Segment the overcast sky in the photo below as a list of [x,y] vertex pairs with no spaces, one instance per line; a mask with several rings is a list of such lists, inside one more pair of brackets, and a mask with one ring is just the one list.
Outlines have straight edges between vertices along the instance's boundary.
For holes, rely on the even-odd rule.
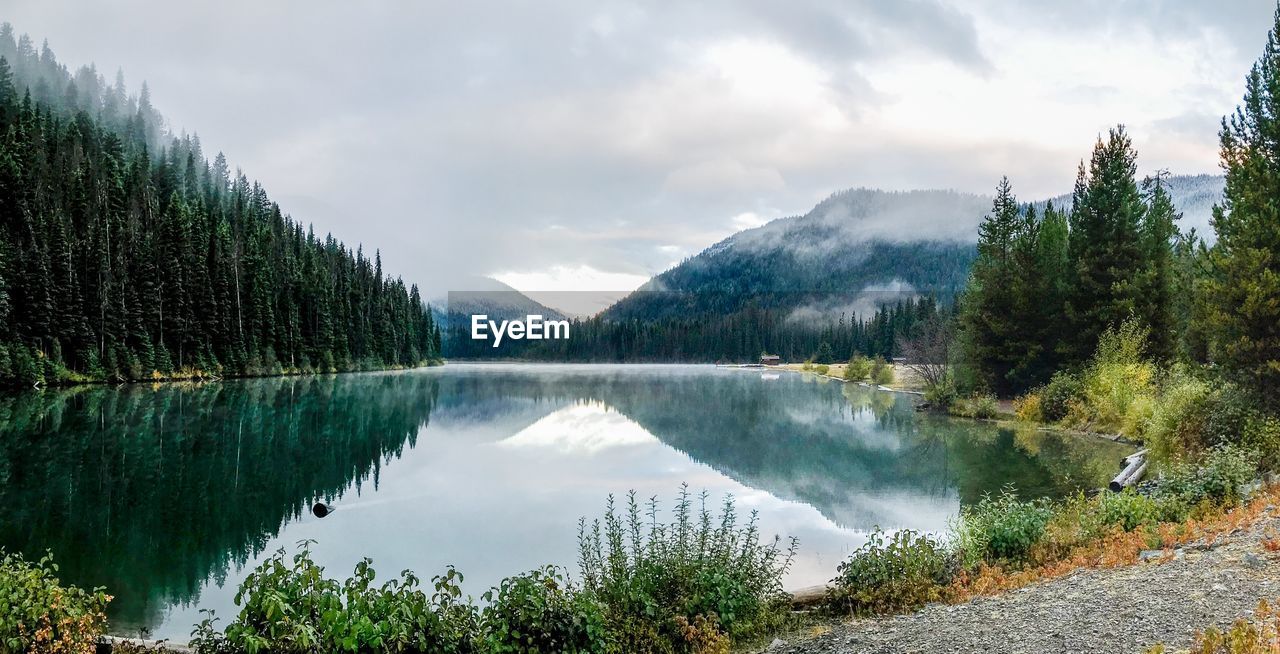
[[893,189],[946,188],[985,193],[1006,173],[1025,200],[1066,192],[1098,132],[1123,121],[1134,134],[1142,171],[1217,172],[1217,121],[1239,102],[1246,70],[1261,51],[1275,6],[1273,0],[1076,0],[1053,3],[1012,0],[822,0],[690,2],[356,2],[229,0],[214,2],[5,0],[0,17],[37,40],[47,38],[60,60],[73,66],[94,61],[109,78],[121,67],[132,90],[145,79],[172,129],[198,132],[208,156],[221,150],[296,218],[344,240],[382,250],[385,267],[437,295],[455,289],[462,274],[493,275],[524,290],[625,290],[737,230],[805,210],[836,189],[859,186]]

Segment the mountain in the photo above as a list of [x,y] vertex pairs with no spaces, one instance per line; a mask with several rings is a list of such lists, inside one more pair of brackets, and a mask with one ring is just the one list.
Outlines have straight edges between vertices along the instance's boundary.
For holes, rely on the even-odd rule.
[[[483,315],[495,322],[507,320],[522,320],[531,315],[540,315],[547,320],[563,320],[567,318],[562,312],[537,302],[509,285],[489,277],[469,276],[456,281],[454,290],[449,292],[445,304],[447,313],[441,318],[445,328],[443,347],[444,355],[451,358],[477,358],[493,354],[490,342],[473,341],[471,333],[472,315]],[[509,341],[506,346],[519,348],[523,343]]]
[[[896,192],[859,188],[835,193],[803,215],[784,218],[732,235],[661,274],[602,313],[603,319],[617,321],[647,321],[707,314],[727,315],[751,306],[789,310],[791,319],[822,318],[828,320],[843,313],[867,315],[880,305],[917,295],[931,295],[946,302],[963,288],[976,253],[977,227],[992,205],[990,196],[938,190]],[[1167,177],[1166,184],[1175,203],[1184,214],[1183,229],[1194,226],[1199,234],[1212,236],[1208,226],[1212,206],[1222,194],[1222,176],[1198,175]],[[1056,206],[1070,205],[1069,194],[1052,199]]]
[[[1221,201],[1226,179],[1220,175],[1199,174],[1170,176],[1164,179],[1164,184],[1178,210],[1184,215],[1177,225],[1184,233],[1194,228],[1197,234],[1211,243],[1216,240],[1210,221],[1213,206]],[[1071,194],[1063,194],[1051,199],[1055,206],[1062,207],[1071,206]],[[1043,208],[1044,202],[1037,202],[1038,208]]]
[[486,314],[492,319],[505,319],[524,318],[528,315],[541,315],[547,319],[564,319],[565,315],[561,312],[536,301],[512,287],[493,278],[481,276],[468,276],[456,281],[453,285],[457,290],[450,290],[444,303],[448,315],[460,320],[469,321],[472,314]]
[[383,273],[381,255],[344,244],[293,219],[256,183],[234,169],[221,153],[211,161],[203,154],[198,137],[168,133],[145,84],[137,94],[127,92],[122,74],[110,85],[91,65],[70,73],[46,45],[37,52],[29,36],[16,37],[8,23],[0,25],[0,386],[324,372],[418,365],[439,359],[440,334],[415,285]]
[[962,287],[975,254],[971,233],[991,201],[984,196],[945,191],[888,192],[870,189],[854,189],[834,194],[803,215],[775,220],[762,226],[734,234],[655,278],[604,313],[606,320],[657,319],[678,315],[733,312],[750,303],[768,308],[793,309],[796,317],[854,311],[866,314],[883,300],[920,293],[951,297]]

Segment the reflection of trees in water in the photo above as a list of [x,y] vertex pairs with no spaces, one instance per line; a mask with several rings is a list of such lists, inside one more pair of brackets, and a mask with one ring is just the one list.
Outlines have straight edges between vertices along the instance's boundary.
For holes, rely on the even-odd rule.
[[440,410],[453,404],[531,398],[548,404],[547,411],[580,399],[597,400],[627,416],[664,443],[750,487],[763,489],[780,498],[806,502],[837,523],[863,525],[873,517],[850,514],[853,496],[900,493],[944,498],[955,493],[963,504],[976,502],[982,494],[1010,483],[1024,496],[1059,496],[1104,482],[1116,451],[1111,445],[1039,432],[1033,439],[1014,440],[1012,432],[988,423],[918,413],[910,396],[791,374],[763,383],[754,373],[744,371],[690,372],[668,369],[647,371],[606,369],[560,375],[531,370],[499,375],[442,376]]
[[[204,581],[253,556],[311,502],[378,479],[381,467],[412,446],[433,412],[438,421],[482,425],[502,439],[550,413],[580,400],[597,400],[630,418],[668,445],[750,487],[811,505],[838,523],[865,526],[869,518],[856,498],[895,493],[945,498],[956,491],[965,503],[1009,479],[1029,494],[1061,494],[1098,460],[1094,453],[1063,437],[1014,435],[987,424],[917,414],[909,398],[833,382],[809,383],[797,375],[766,382],[749,373],[680,369],[602,369],[564,374],[534,368],[500,371],[435,370],[312,378],[278,378],[213,384],[59,390],[0,399],[0,546],[33,554],[53,549],[69,582],[108,586],[118,599],[112,604],[112,621],[119,626],[151,624],[167,602],[192,600]],[[1113,467],[1115,454],[1101,458]]]
[[258,553],[290,517],[295,517],[315,498],[334,496],[352,485],[377,480],[382,463],[398,456],[427,422],[435,396],[435,378],[420,375],[380,374],[358,376],[265,379],[194,386],[127,387],[60,390],[0,399],[0,545],[31,554],[52,548],[67,580],[82,585],[106,585],[117,598],[111,605],[113,623],[124,625],[150,624],[168,601],[190,602],[206,579],[225,575],[229,567]]

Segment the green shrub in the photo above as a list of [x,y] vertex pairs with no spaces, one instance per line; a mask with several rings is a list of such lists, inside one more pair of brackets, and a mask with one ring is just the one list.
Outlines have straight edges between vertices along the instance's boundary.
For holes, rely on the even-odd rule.
[[844,379],[851,381],[862,381],[868,378],[871,372],[872,363],[869,359],[860,354],[855,354],[850,358],[844,372]]
[[325,577],[323,568],[312,560],[308,543],[303,542],[302,549],[289,560],[283,549],[259,565],[241,584],[234,600],[242,610],[222,634],[216,633],[210,616],[193,631],[192,646],[202,654],[234,652],[285,654],[319,652],[437,652],[461,654],[478,651],[478,614],[475,607],[461,599],[461,575],[451,568],[433,581],[434,593],[429,596],[418,588],[419,580],[406,569],[399,578],[374,587],[375,572],[368,558],[356,565],[354,575],[342,583]]
[[754,511],[745,525],[740,525],[732,498],[726,498],[718,517],[707,509],[705,492],[701,497],[701,508],[695,511],[687,487],[682,487],[670,525],[659,519],[657,500],[650,500],[642,517],[634,492],[629,495],[625,515],[619,515],[611,496],[603,521],[580,522],[580,554],[584,591],[603,605],[608,632],[627,639],[627,646],[618,646],[612,651],[687,651],[682,623],[693,626],[699,616],[718,624],[725,634],[735,639],[756,637],[780,622],[790,604],[782,588],[782,579],[794,556],[795,542],[782,549],[778,539],[762,545]]
[[481,623],[487,652],[494,654],[566,654],[597,653],[605,651],[604,621],[600,606],[591,598],[576,591],[559,568],[548,566],[525,574],[504,579],[498,587],[485,593],[483,597],[487,604],[482,613]]
[[1158,404],[1148,420],[1144,433],[1144,442],[1150,449],[1154,458],[1159,461],[1171,461],[1193,453],[1201,452],[1206,447],[1205,428],[1214,398],[1214,393],[1208,383],[1175,371],[1166,382]]
[[1130,319],[1117,328],[1108,328],[1100,339],[1096,353],[1082,378],[1082,401],[1070,405],[1066,420],[1075,426],[1100,431],[1117,432],[1133,437],[1139,437],[1156,406],[1156,367],[1143,358],[1148,330],[1135,319]]
[[928,406],[938,410],[949,411],[958,398],[958,392],[954,381],[949,375],[937,383],[926,386],[923,397]]
[[1232,384],[1226,384],[1217,389],[1204,421],[1202,440],[1206,448],[1218,446],[1223,446],[1241,443],[1250,423],[1260,417],[1257,399]]
[[1056,504],[1053,515],[1048,522],[1038,544],[1033,548],[1035,563],[1041,563],[1058,560],[1069,555],[1074,549],[1093,541],[1100,535],[1103,527],[1097,517],[1097,497],[1088,497],[1081,491]]
[[898,530],[886,541],[884,534],[878,529],[869,536],[867,542],[838,566],[838,575],[833,581],[824,602],[828,610],[862,616],[907,611],[941,599],[941,589],[949,584],[956,570],[953,557],[942,544],[930,537],[910,530]]
[[880,356],[876,356],[871,362],[869,367],[868,376],[872,383],[880,384],[879,379],[888,365],[884,358]]
[[1097,496],[1095,510],[1092,517],[1100,527],[1119,526],[1126,531],[1132,531],[1140,526],[1156,524],[1164,518],[1164,512],[1159,503],[1154,499],[1138,494],[1131,489],[1127,489],[1119,493],[1104,491]]
[[1053,514],[1052,506],[1046,500],[1020,501],[1011,489],[1005,489],[1000,495],[983,497],[976,505],[962,508],[960,518],[953,523],[954,536],[966,566],[972,566],[981,561],[992,563],[1005,562],[1017,564],[1025,563],[1031,549],[1041,538]]
[[887,363],[882,358],[878,357],[872,365],[871,378],[876,385],[887,386],[894,383],[895,379],[894,369],[891,364]]
[[1073,405],[1082,400],[1083,394],[1081,382],[1077,376],[1064,372],[1059,372],[1054,374],[1049,383],[1043,387],[1039,393],[1040,397],[1040,409],[1045,422],[1058,422],[1066,418]]
[[1255,481],[1258,473],[1258,454],[1241,446],[1221,446],[1211,450],[1199,464],[1186,462],[1169,465],[1159,479],[1159,491],[1162,498],[1179,503],[1186,507],[1194,507],[1206,502],[1216,505],[1233,506],[1240,503],[1248,486]]
[[829,365],[825,364],[817,364],[813,367],[813,371],[820,375],[827,375],[830,369]]
[[973,397],[955,400],[948,411],[955,416],[979,419],[993,419],[999,415],[998,402],[995,397],[988,395],[974,395]]
[[1013,402],[1013,407],[1015,416],[1020,422],[1037,423],[1043,422],[1044,418],[1041,407],[1041,398],[1039,394],[1032,392],[1024,395],[1018,398]]
[[59,569],[48,554],[35,562],[26,561],[21,555],[0,552],[0,654],[16,654],[28,652],[93,652],[98,637],[106,628],[105,608],[111,599],[101,588],[88,591],[71,586],[62,586],[56,576]]
[[1259,465],[1262,470],[1273,471],[1280,469],[1280,418],[1263,416],[1258,416],[1249,421],[1246,426],[1242,442],[1245,447],[1257,453],[1259,457]]

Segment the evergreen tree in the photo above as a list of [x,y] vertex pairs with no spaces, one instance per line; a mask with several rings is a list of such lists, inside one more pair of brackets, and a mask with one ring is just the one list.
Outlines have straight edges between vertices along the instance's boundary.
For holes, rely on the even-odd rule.
[[1212,223],[1218,238],[1208,255],[1209,275],[1204,288],[1212,336],[1212,357],[1274,409],[1280,406],[1280,204],[1276,200],[1280,195],[1280,13],[1279,9],[1262,55],[1249,72],[1242,106],[1221,124],[1220,151],[1226,182],[1223,204],[1215,207]]
[[1180,235],[1175,222],[1180,218],[1164,185],[1161,173],[1146,180],[1143,185],[1148,200],[1142,223],[1143,267],[1140,271],[1137,286],[1139,290],[1136,295],[1137,317],[1149,327],[1147,354],[1160,362],[1174,359],[1178,349],[1178,322],[1173,313],[1173,299],[1175,276],[1174,245]]
[[1015,249],[1020,233],[1026,229],[1026,220],[1021,216],[1007,176],[998,185],[991,213],[986,216],[979,228],[978,255],[973,267],[968,287],[961,301],[961,325],[965,332],[963,340],[968,361],[978,362],[982,381],[997,393],[1008,393],[1012,386],[1009,376],[1020,356],[1009,347],[1020,329],[1019,321],[1015,313],[1017,306],[1015,283],[1018,277],[1015,261]]
[[1069,256],[1074,279],[1068,294],[1067,316],[1071,324],[1071,337],[1064,345],[1065,363],[1072,365],[1083,363],[1093,354],[1100,336],[1107,327],[1120,324],[1137,309],[1138,298],[1143,290],[1139,280],[1144,264],[1141,222],[1146,211],[1136,180],[1136,153],[1122,125],[1109,131],[1108,137],[1097,142],[1087,170],[1082,162],[1078,175],[1070,219]]
[[440,335],[419,293],[382,272],[380,258],[371,263],[330,238],[322,242],[279,209],[260,186],[239,175],[232,181],[224,156],[210,164],[203,158],[197,136],[168,136],[145,88],[140,97],[127,96],[121,79],[110,87],[91,66],[70,75],[46,46],[38,56],[28,39],[13,40],[11,28],[0,26],[0,385],[72,380],[77,372],[98,379],[127,380],[174,374],[186,376],[264,374],[414,365],[440,357]]

